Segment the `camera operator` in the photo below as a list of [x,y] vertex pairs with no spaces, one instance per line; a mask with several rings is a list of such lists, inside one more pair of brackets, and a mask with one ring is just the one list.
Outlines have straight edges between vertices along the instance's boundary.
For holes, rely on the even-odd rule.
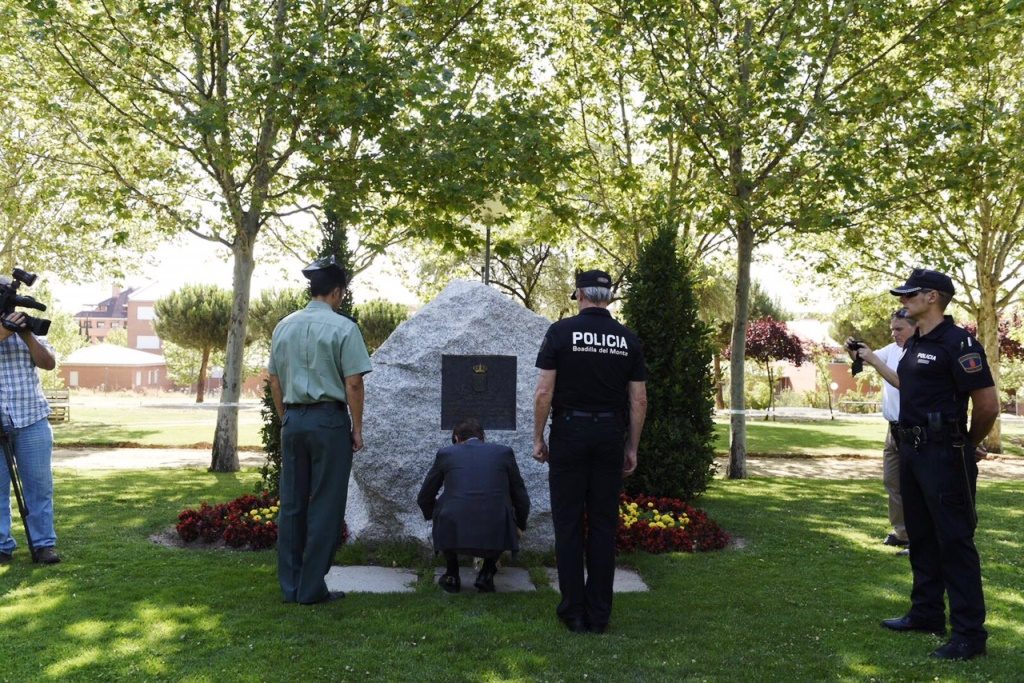
[[[51,346],[28,329],[25,313],[14,311],[4,316],[4,321],[20,329],[16,332],[0,325],[0,418],[12,444],[21,479],[28,516],[26,523],[30,531],[37,561],[44,564],[55,564],[61,559],[55,550],[56,538],[53,519],[53,488],[51,467],[52,432],[47,418],[51,411],[45,399],[36,369],[53,370],[57,363]],[[11,488],[10,473],[5,463],[0,465],[0,564],[10,563],[16,543],[12,535],[12,518],[10,506]],[[0,284],[9,284],[10,280],[0,276]]]
[[[905,344],[918,325],[905,309],[900,308],[890,316],[890,332],[894,342],[874,352],[863,343],[850,338],[846,339],[846,347],[852,359],[860,358],[875,367],[883,377],[882,392],[882,414],[889,424],[883,450],[883,483],[888,495],[888,516],[893,529],[882,542],[887,546],[905,547],[909,543],[904,519],[902,499],[900,494],[899,455],[894,433],[899,427],[899,387],[896,369],[904,354]],[[907,554],[904,549],[898,554]]]

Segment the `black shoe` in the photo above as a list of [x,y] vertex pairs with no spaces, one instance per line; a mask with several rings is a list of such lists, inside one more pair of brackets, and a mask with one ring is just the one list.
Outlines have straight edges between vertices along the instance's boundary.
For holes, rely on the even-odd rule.
[[61,559],[53,547],[45,547],[36,549],[34,556],[35,562],[42,564],[52,565],[61,562]]
[[482,593],[490,593],[495,592],[496,589],[494,583],[494,573],[485,570],[481,570],[476,579],[473,585]]
[[958,640],[950,640],[946,644],[932,652],[930,656],[934,658],[953,661],[969,660],[977,656],[982,656],[987,654],[986,646],[984,642],[974,642]]
[[896,556],[909,556],[910,552],[909,547],[907,547],[900,550],[895,553]]
[[590,627],[586,619],[579,617],[575,617],[571,618],[561,618],[562,622],[568,630],[574,633],[585,633],[590,632]]
[[945,635],[946,631],[944,622],[927,622],[919,621],[908,615],[902,617],[883,620],[880,624],[884,627],[897,632],[907,632],[914,631],[931,633],[935,635]]
[[885,539],[884,538],[883,544],[889,546],[897,546],[901,547],[909,545],[909,541],[901,539],[894,533],[889,533]]
[[446,573],[439,578],[438,583],[445,592],[452,593],[458,593],[461,589],[461,581],[459,576],[455,576]]
[[7,552],[0,552],[0,565],[4,565],[10,563],[12,560],[12,554]]
[[607,632],[609,628],[609,624],[606,622],[599,624],[591,624],[588,630],[592,633],[599,634],[603,634]]
[[317,601],[309,603],[301,603],[305,605],[316,605],[334,602],[342,599],[346,597],[345,591],[329,591],[325,597]]

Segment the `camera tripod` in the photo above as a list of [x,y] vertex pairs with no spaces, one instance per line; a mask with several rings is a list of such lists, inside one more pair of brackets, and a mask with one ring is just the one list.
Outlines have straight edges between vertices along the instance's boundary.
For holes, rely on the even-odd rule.
[[27,543],[33,562],[37,562],[36,551],[31,535],[28,522],[28,512],[25,502],[12,443],[9,435],[0,421],[0,441],[3,449],[6,465],[10,475],[11,485],[14,491],[19,512],[23,522]]

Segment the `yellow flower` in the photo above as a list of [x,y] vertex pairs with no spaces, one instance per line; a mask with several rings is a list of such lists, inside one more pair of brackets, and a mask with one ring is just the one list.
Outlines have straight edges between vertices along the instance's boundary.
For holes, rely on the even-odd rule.
[[258,514],[253,515],[253,517],[254,520],[259,521],[261,520],[261,516]]

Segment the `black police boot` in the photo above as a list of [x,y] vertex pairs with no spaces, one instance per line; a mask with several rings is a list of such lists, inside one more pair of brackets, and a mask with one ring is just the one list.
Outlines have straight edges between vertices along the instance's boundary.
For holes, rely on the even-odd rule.
[[931,657],[944,660],[957,661],[969,660],[977,656],[981,656],[987,654],[985,642],[975,642],[953,639],[941,647],[931,653]]

